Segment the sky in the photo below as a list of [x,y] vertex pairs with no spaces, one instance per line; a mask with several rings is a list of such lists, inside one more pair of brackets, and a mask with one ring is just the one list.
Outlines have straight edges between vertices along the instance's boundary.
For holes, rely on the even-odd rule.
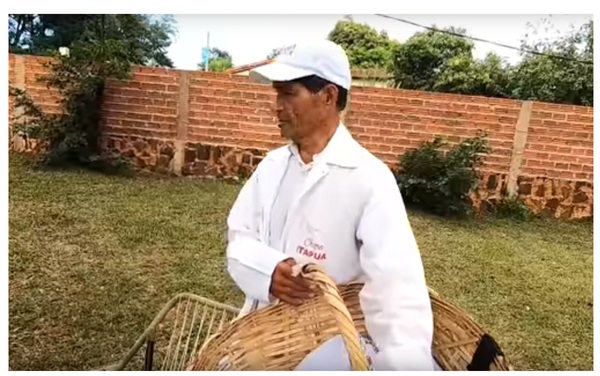
[[[199,15],[184,14],[186,15],[174,15],[178,32],[167,53],[174,62],[176,68],[194,70],[201,59],[201,49],[207,45],[207,33],[211,33],[208,42],[210,46],[225,50],[232,55],[234,66],[252,63],[263,60],[274,48],[301,43],[316,39],[325,39],[338,20],[343,19],[345,15]],[[593,15],[541,15],[391,15],[428,26],[446,27],[450,26],[461,27],[467,30],[468,35],[512,46],[519,47],[524,36],[533,30],[527,25],[540,26],[536,39],[553,37],[558,32],[565,33],[573,27],[578,28],[590,19]],[[386,30],[391,38],[401,41],[405,40],[415,33],[423,30],[422,28],[374,15],[351,15],[356,22],[368,24],[378,30]],[[475,42],[474,56],[481,59],[489,52],[495,52],[513,64],[519,61],[521,55],[516,51],[481,42]]]

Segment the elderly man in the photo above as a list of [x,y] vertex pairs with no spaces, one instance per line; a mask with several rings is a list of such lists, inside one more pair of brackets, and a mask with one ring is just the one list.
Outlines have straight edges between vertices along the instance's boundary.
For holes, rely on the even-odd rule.
[[[408,220],[403,201],[393,175],[387,166],[355,141],[340,119],[340,113],[345,109],[351,82],[351,75],[348,58],[341,47],[329,41],[319,41],[308,45],[297,46],[291,55],[282,56],[273,63],[255,70],[251,75],[270,81],[276,92],[276,113],[282,135],[291,141],[288,145],[269,152],[242,189],[228,217],[228,241],[227,256],[229,274],[247,297],[241,315],[281,300],[297,306],[312,295],[311,287],[305,279],[293,276],[292,269],[295,264],[318,263],[338,285],[360,280],[365,284],[359,296],[369,334],[375,345],[373,364],[375,370],[434,370],[431,351],[433,330],[432,312],[420,254]],[[336,351],[334,342],[327,351]]]

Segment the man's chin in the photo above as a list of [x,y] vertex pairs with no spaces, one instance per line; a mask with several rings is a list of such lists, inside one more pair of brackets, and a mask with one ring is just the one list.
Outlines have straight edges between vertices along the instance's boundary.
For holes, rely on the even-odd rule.
[[286,125],[280,125],[279,127],[280,131],[280,135],[284,138],[288,140],[291,140],[291,137],[292,135],[289,129]]

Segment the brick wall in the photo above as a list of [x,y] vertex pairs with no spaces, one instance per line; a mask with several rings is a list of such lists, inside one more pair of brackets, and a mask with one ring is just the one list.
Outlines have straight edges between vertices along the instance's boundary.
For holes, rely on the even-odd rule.
[[[353,87],[345,122],[356,139],[393,168],[401,154],[436,135],[446,136],[452,143],[473,136],[480,130],[487,131],[493,151],[482,168],[483,184],[473,196],[476,207],[491,204],[506,192],[516,192],[537,212],[556,217],[577,218],[591,216],[593,208],[593,108],[490,98],[368,87]],[[165,173],[233,178],[249,174],[267,151],[285,143],[280,137],[273,113],[274,94],[270,86],[248,83],[248,77],[143,67],[135,67],[131,81],[109,83],[103,107],[103,147],[132,159],[141,168]],[[57,95],[35,81],[36,77],[45,73],[42,57],[9,55],[9,80],[11,85],[26,88],[47,111],[58,111]],[[11,117],[18,112],[9,102]],[[11,143],[12,150],[23,148]]]
[[522,169],[522,174],[530,176],[546,176],[550,178],[557,178],[593,182],[593,107],[568,106],[543,103],[534,103],[529,126],[529,131]]
[[458,142],[462,139],[474,136],[478,129],[487,130],[493,153],[486,159],[484,170],[499,172],[508,172],[514,136],[515,125],[521,105],[516,101],[492,99],[488,98],[370,87],[357,87],[352,89],[351,104],[347,117],[347,123],[358,140],[391,165],[397,163],[399,155],[409,149],[416,147],[423,141],[430,140],[436,135],[447,137],[450,142]]

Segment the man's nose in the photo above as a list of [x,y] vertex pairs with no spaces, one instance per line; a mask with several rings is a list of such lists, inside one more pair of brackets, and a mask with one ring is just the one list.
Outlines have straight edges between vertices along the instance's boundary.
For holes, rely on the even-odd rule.
[[283,111],[284,109],[284,105],[282,100],[278,99],[276,99],[273,105],[273,109],[275,113],[275,114],[279,116]]

